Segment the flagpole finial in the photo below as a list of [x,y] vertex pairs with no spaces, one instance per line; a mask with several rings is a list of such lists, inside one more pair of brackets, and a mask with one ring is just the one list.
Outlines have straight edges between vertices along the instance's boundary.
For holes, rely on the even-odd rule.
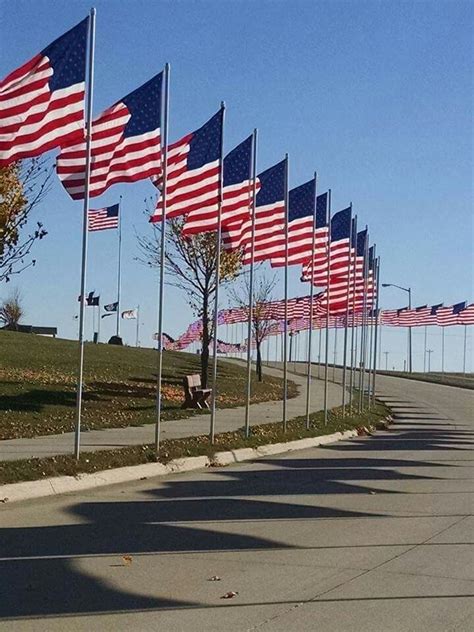
[[225,110],[226,109],[226,105],[225,101],[222,100],[221,102],[221,106],[220,106],[222,110]]
[[91,17],[95,17],[96,13],[96,9],[95,7],[91,7],[90,12]]

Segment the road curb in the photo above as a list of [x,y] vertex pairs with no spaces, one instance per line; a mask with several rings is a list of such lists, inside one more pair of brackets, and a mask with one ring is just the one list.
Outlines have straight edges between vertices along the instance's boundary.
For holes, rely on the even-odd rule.
[[124,467],[92,473],[80,474],[76,476],[63,476],[34,481],[29,481],[4,485],[0,486],[0,501],[9,503],[69,493],[79,492],[104,486],[141,480],[147,478],[155,477],[213,467],[220,467],[282,453],[315,447],[355,437],[359,434],[357,430],[348,431],[297,440],[285,443],[269,444],[253,448],[245,448],[229,451],[215,453],[212,458],[205,456],[190,457],[173,460],[166,464],[158,463],[150,463]]

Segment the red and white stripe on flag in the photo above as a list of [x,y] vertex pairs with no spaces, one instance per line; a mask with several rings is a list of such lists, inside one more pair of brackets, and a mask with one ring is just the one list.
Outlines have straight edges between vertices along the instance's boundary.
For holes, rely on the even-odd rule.
[[0,84],[0,166],[6,166],[17,160],[38,156],[47,151],[78,141],[84,137],[84,106],[86,49],[89,18],[87,18],[56,40],[28,62],[8,75]]
[[[101,195],[113,184],[134,182],[151,177],[159,177],[161,173],[160,111],[162,79],[163,73],[160,73],[136,90],[108,109],[93,121],[92,126],[90,181],[89,196],[94,197]],[[84,199],[85,189],[86,141],[63,149],[57,160],[57,173],[64,187],[73,199]]]

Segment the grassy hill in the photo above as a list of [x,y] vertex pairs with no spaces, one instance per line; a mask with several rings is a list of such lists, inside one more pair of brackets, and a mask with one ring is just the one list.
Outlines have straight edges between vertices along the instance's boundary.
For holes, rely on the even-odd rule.
[[[75,403],[78,357],[78,342],[12,332],[0,331],[0,439],[33,436],[71,431],[74,427]],[[96,345],[88,343],[85,349],[85,379],[83,429],[93,429],[155,423],[156,370],[158,358],[156,350],[121,347],[103,344]],[[200,412],[180,409],[183,401],[182,378],[186,375],[199,372],[199,359],[197,355],[179,352],[165,352],[164,357],[163,384],[163,420],[183,418]],[[246,366],[238,366],[222,360],[219,364],[218,383],[218,407],[230,407],[245,404]],[[258,383],[253,375],[252,403],[281,399],[282,380],[264,375],[264,383]],[[289,396],[296,395],[296,385],[289,383]]]

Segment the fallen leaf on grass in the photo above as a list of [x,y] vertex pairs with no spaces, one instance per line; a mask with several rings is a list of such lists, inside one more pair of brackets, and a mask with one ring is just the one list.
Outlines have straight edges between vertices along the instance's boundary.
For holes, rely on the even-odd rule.
[[1,503],[5,503],[8,502],[9,498],[7,497],[5,497],[1,499],[0,500]]
[[121,557],[124,563],[124,565],[128,565],[127,566],[132,564],[133,558],[131,555],[125,555]]
[[210,581],[221,581],[221,578],[219,576],[215,575],[211,577],[207,580]]
[[238,591],[230,591],[221,596],[221,599],[229,599],[233,598],[239,594]]

